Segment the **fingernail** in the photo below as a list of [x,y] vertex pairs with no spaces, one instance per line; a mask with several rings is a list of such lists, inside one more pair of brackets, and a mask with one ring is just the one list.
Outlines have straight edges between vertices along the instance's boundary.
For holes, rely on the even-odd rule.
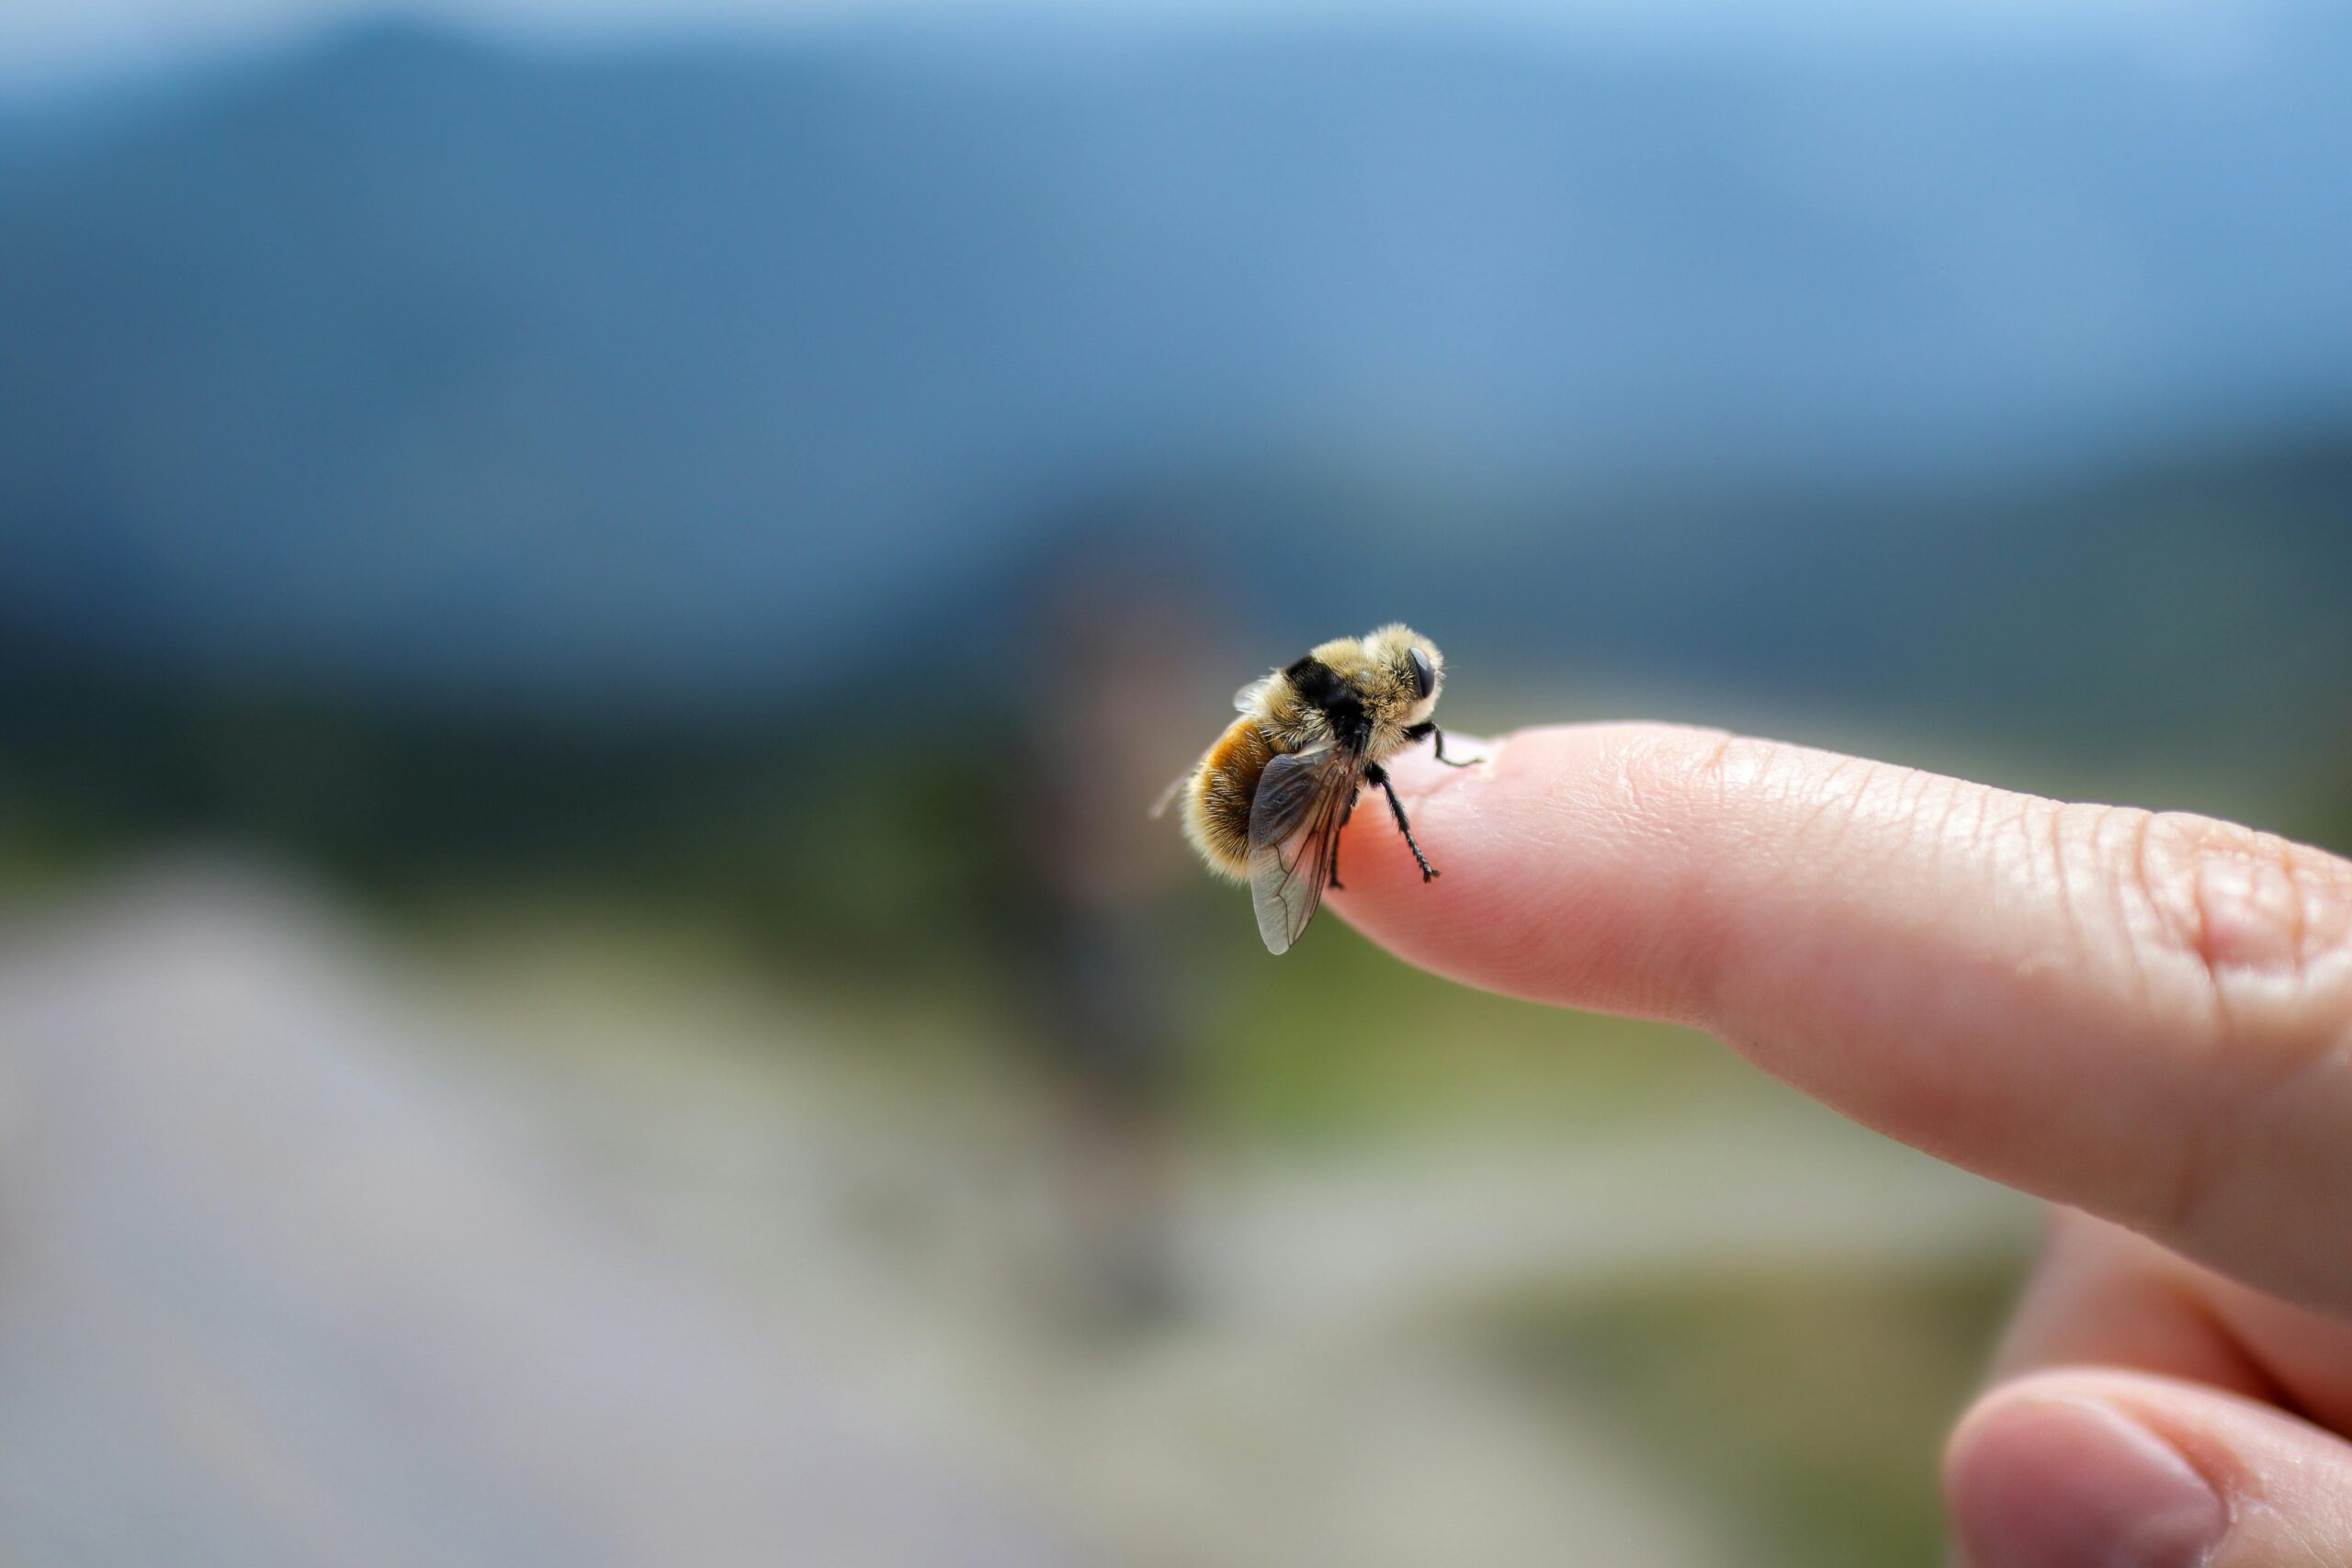
[[2170,1446],[2109,1405],[2091,1400],[2025,1400],[1988,1416],[1955,1456],[1950,1488],[1955,1532],[1973,1568],[2200,1568],[2218,1547],[2229,1523],[2226,1507],[2212,1487]]

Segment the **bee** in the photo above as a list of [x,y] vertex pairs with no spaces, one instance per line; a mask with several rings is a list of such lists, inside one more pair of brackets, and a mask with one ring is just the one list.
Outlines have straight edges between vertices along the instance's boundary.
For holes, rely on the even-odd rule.
[[1436,645],[1400,624],[1390,624],[1361,638],[1338,638],[1241,689],[1234,699],[1239,716],[1189,772],[1171,785],[1154,816],[1181,795],[1184,834],[1214,873],[1250,886],[1261,935],[1270,952],[1280,955],[1296,942],[1318,908],[1326,887],[1339,887],[1338,841],[1364,784],[1385,793],[1392,815],[1427,883],[1440,874],[1420,850],[1383,762],[1409,744],[1430,739],[1439,760],[1455,767],[1470,764],[1444,758],[1442,733],[1430,717],[1442,688],[1444,664]]

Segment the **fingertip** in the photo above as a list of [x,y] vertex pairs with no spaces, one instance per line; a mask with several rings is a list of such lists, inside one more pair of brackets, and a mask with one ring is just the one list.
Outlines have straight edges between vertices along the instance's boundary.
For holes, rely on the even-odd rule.
[[1492,739],[1448,736],[1447,750],[1477,760],[1461,768],[1440,762],[1430,748],[1415,748],[1387,766],[1418,843],[1441,875],[1424,882],[1395,826],[1386,801],[1370,793],[1357,807],[1340,847],[1346,887],[1330,897],[1333,908],[1371,939],[1412,963],[1480,987],[1555,1003],[1665,1017],[1688,1017],[1668,942],[1686,928],[1657,919],[1679,852],[1627,799],[1628,754],[1661,746],[1704,750],[1703,734],[1649,724],[1531,728]]
[[2352,1444],[2275,1406],[2187,1381],[2108,1368],[2076,1368],[2039,1373],[1996,1388],[1962,1420],[1948,1450],[1945,1477],[1953,1529],[1973,1568],[2058,1568],[2062,1565],[2200,1568],[2215,1562],[2352,1562]]
[[2060,1383],[1996,1392],[1964,1420],[1949,1450],[1945,1477],[1955,1534],[1973,1568],[2199,1568],[2229,1529],[2229,1508],[2221,1494],[2179,1450],[2098,1391]]
[[1481,738],[1448,730],[1444,736],[1444,758],[1439,757],[1436,745],[1414,744],[1384,764],[1401,795],[1408,801],[1443,789],[1452,783],[1493,767],[1510,738]]

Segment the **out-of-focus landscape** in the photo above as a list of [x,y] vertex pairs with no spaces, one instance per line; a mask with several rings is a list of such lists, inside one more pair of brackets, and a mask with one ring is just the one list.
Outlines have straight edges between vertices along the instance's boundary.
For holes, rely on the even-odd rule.
[[819,16],[351,13],[323,3],[202,48],[204,6],[95,31],[32,5],[1,25],[0,379],[0,1558],[42,1563],[1635,1564],[1769,1568],[1936,1561],[1935,1461],[2034,1238],[2031,1204],[1838,1121],[1695,1034],[1474,995],[1407,969],[1329,919],[1281,961],[1146,807],[1223,723],[1233,686],[1322,638],[1406,617],[1447,649],[1449,727],[1648,716],[1752,728],[2047,792],[2207,810],[2352,850],[2351,24],[2319,0],[1951,8],[1862,28],[1838,6],[1207,8],[1169,1],[1118,10],[840,6]]

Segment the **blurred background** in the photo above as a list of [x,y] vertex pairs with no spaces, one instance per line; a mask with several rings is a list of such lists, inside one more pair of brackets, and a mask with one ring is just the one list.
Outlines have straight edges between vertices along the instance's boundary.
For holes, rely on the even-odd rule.
[[2032,1240],[2031,1207],[1819,1112],[1692,1035],[1467,995],[1385,961],[1334,919],[1281,962],[1145,807],[1227,717],[1227,693],[1317,640],[1406,617],[1448,651],[1450,726],[1648,716],[1750,728],[2045,791],[2204,809],[2352,849],[2352,20],[2326,0],[1952,0],[1866,10],[1828,0],[1126,0],[1112,5],[601,0],[7,0],[0,6],[0,1557],[43,1563],[1502,1564],[1851,1565],[1936,1561],[1935,1456]]

